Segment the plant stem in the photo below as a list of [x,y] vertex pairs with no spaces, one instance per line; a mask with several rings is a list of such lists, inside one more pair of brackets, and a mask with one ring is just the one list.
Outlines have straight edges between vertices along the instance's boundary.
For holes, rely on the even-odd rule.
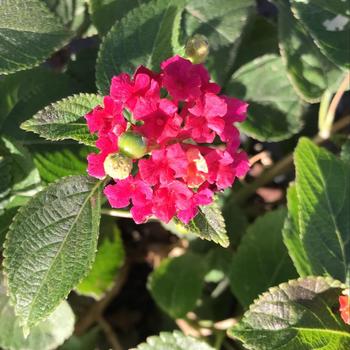
[[98,322],[105,334],[113,350],[123,350],[123,349],[113,329],[109,323],[108,323],[102,316],[98,318]]
[[128,218],[132,218],[130,211],[118,209],[101,209],[101,213],[102,215],[106,215],[114,217]]
[[[279,161],[273,166],[265,170],[262,175],[252,182],[245,186],[235,194],[231,198],[231,200],[237,203],[241,203],[248,199],[252,195],[254,194],[257,189],[269,183],[277,176],[289,170],[289,169],[293,164],[293,153],[290,153],[284,158]],[[335,133],[349,125],[350,125],[350,115],[337,121],[333,126],[331,133]],[[316,144],[321,144],[325,139],[318,135],[312,140]]]

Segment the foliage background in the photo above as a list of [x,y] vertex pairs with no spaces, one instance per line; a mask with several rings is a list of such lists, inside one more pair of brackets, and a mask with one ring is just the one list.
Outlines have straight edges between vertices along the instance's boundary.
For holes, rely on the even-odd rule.
[[[338,297],[350,283],[350,94],[350,4],[348,0],[207,0],[1,0],[0,8],[0,240],[2,247],[0,291],[0,347],[6,350],[57,349],[130,349],[150,338],[139,349],[201,350],[222,349],[348,350],[350,346],[349,327],[340,319]],[[101,195],[102,184],[86,176],[86,156],[95,145],[82,116],[101,101],[101,94],[108,93],[110,77],[123,71],[131,73],[140,63],[156,70],[162,60],[174,54],[184,55],[185,41],[197,32],[208,37],[210,52],[206,64],[214,80],[222,85],[224,93],[249,101],[248,120],[241,126],[242,146],[249,154],[252,167],[246,179],[235,183],[232,189],[220,195],[215,207],[207,209],[188,227],[181,227],[175,221],[165,226],[153,221],[140,226],[133,223],[126,212],[111,212]]]

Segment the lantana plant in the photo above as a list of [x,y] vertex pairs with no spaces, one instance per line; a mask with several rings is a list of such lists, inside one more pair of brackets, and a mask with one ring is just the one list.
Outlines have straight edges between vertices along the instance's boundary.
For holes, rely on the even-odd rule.
[[236,98],[220,95],[220,86],[210,81],[210,75],[202,64],[194,64],[178,55],[162,61],[160,73],[155,73],[142,66],[137,69],[133,77],[123,73],[112,78],[109,96],[104,97],[102,106],[95,107],[86,117],[90,132],[98,134],[96,146],[99,150],[98,154],[93,153],[88,156],[88,174],[102,180],[106,176],[113,178],[115,183],[107,186],[104,191],[112,208],[125,208],[132,202],[131,213],[136,223],[143,223],[152,215],[167,223],[175,216],[186,224],[198,214],[198,206],[211,204],[215,192],[231,187],[236,177],[242,177],[247,173],[249,166],[247,155],[238,149],[240,143],[239,132],[233,123],[242,122],[246,117],[247,104]]
[[350,102],[350,25],[349,0],[0,0],[0,350],[350,350]]

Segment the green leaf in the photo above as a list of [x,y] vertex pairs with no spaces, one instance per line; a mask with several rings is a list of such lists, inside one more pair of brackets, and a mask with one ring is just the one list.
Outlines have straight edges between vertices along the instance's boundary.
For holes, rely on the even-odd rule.
[[[325,1],[303,0],[291,0],[291,4],[294,12],[310,33],[323,53],[331,60],[338,65],[350,68],[350,46],[345,44],[349,41],[350,31],[350,17],[349,3],[345,4],[344,0],[333,0],[326,3]],[[332,2],[332,6],[328,4]]]
[[199,350],[215,350],[204,342],[189,336],[186,336],[182,333],[178,331],[175,331],[172,333],[161,332],[159,336],[154,336],[148,337],[145,343],[140,344],[137,348],[137,350]]
[[240,129],[248,135],[260,141],[279,141],[289,138],[300,130],[302,126],[301,117],[302,110],[300,101],[293,88],[286,77],[286,71],[283,63],[280,57],[275,55],[265,55],[245,65],[235,72],[225,89],[226,93],[231,96],[235,96],[248,102],[249,104],[247,120],[240,125]]
[[47,58],[54,52],[64,46],[68,41],[71,35],[60,23],[58,19],[53,15],[42,1],[38,0],[5,0],[0,3],[0,10],[1,14],[0,19],[0,50],[1,54],[0,61],[0,74],[6,74],[36,66]]
[[223,216],[221,212],[216,203],[209,206],[200,206],[199,212],[193,220],[191,220],[189,224],[183,225],[187,231],[191,232],[203,239],[217,243],[226,248],[230,245],[229,239],[227,235],[225,223]]
[[258,57],[268,54],[278,54],[279,50],[278,45],[278,36],[277,25],[273,22],[259,15],[254,15],[245,27],[243,33],[242,33],[238,50],[234,60],[234,65],[232,71],[236,71],[240,67]]
[[317,349],[338,350],[346,350],[350,348],[350,329],[341,319],[338,311],[339,305],[338,300],[342,286],[339,282],[321,277],[308,277],[303,279],[293,280],[273,288],[264,294],[252,305],[238,325],[229,330],[229,335],[242,341],[246,349],[253,350],[313,350]]
[[255,4],[253,0],[246,0],[243,2],[239,0],[212,0],[208,1],[196,0],[188,0],[185,13],[184,13],[183,26],[186,36],[189,37],[197,33],[204,35],[209,39],[210,51],[206,64],[215,81],[221,84],[226,80],[227,76],[231,69],[236,53],[242,31]]
[[48,319],[34,327],[28,337],[25,339],[19,320],[15,315],[13,307],[10,303],[10,299],[6,294],[6,288],[2,277],[1,276],[0,285],[0,346],[5,349],[10,350],[51,350],[62,344],[73,332],[74,328],[74,314],[66,301],[63,301],[53,312]]
[[116,21],[120,20],[122,18],[131,10],[135,8],[148,1],[149,0],[127,0],[129,1],[121,0],[89,0],[89,10],[93,22],[101,35],[105,35]]
[[204,282],[204,277],[207,267],[201,256],[191,253],[174,258],[163,260],[159,267],[154,270],[150,276],[148,286],[152,296],[161,309],[170,315],[173,319],[184,317],[186,313],[194,309],[196,302],[201,295]]
[[8,280],[10,297],[23,326],[26,331],[48,316],[88,272],[94,260],[99,230],[101,182],[85,176],[71,176],[50,185],[31,199],[25,206],[20,209],[14,219],[6,238],[4,254],[4,268]]
[[179,48],[172,45],[177,42],[179,34],[180,23],[182,7],[183,0],[175,0],[171,1],[163,0],[153,0],[148,3],[140,6],[131,11],[114,25],[106,36],[101,45],[96,67],[96,83],[100,92],[104,93],[108,93],[112,76],[116,75],[122,72],[132,73],[140,65],[144,65],[151,69],[159,70],[159,63],[163,60],[173,55]]
[[[26,195],[26,191],[30,197],[32,190],[35,190],[39,185],[41,180],[39,173],[34,164],[30,154],[26,149],[17,142],[4,137],[0,138],[0,175],[2,180],[0,187],[0,210],[10,206],[9,205],[19,194]],[[15,206],[12,203],[11,206]]]
[[341,154],[341,159],[346,162],[350,163],[350,137],[344,144],[342,147]]
[[294,265],[300,276],[305,277],[303,276],[313,275],[313,271],[311,265],[301,238],[299,225],[300,215],[299,211],[297,194],[295,186],[290,186],[287,193],[288,205],[288,216],[285,221],[283,229],[283,239],[286,246],[288,250],[289,255],[293,261]]
[[246,233],[233,257],[229,278],[232,291],[242,305],[246,307],[261,293],[268,288],[297,276],[296,272],[285,248],[282,238],[282,231],[284,220],[286,216],[286,210],[282,208],[274,211],[269,212],[256,220],[253,224],[249,226]]
[[125,255],[123,244],[121,237],[121,233],[117,226],[114,224],[111,229],[110,235],[104,238],[99,246],[94,263],[90,272],[78,286],[75,291],[82,295],[90,296],[96,299],[101,299],[106,292],[112,287],[119,270],[124,263]]
[[342,71],[326,58],[321,52],[306,29],[302,25],[293,15],[290,6],[289,0],[278,0],[277,3],[279,11],[278,21],[279,27],[279,35],[281,54],[287,66],[287,72],[290,79],[298,94],[308,102],[319,102],[325,90],[337,84],[337,80],[341,79]]
[[102,102],[102,98],[100,96],[93,94],[77,94],[54,103],[48,106],[44,109],[40,111],[32,118],[21,124],[21,128],[27,131],[31,131],[38,134],[46,139],[55,141],[67,139],[72,139],[87,145],[94,145],[95,141],[95,137],[90,134],[85,120],[84,115],[92,110],[96,106]]
[[52,12],[53,12],[58,16],[65,27],[74,31],[78,31],[85,24],[87,15],[85,0],[44,0],[44,1]]
[[86,174],[87,163],[77,156],[69,149],[65,148],[60,151],[37,153],[34,154],[34,161],[37,168],[43,181],[48,182],[53,182],[63,177],[73,175],[82,175]]
[[12,208],[10,209],[4,210],[0,210],[0,250],[2,250],[3,242],[4,244],[6,234],[13,219],[17,211],[16,208]]
[[91,330],[90,330],[84,334],[85,335],[79,337],[74,335],[65,342],[59,349],[60,350],[96,350],[97,348],[97,343],[100,332],[100,329],[97,325],[96,327]]
[[315,145],[309,139],[301,138],[295,151],[296,181],[296,187],[298,198],[300,232],[305,249],[310,260],[311,266],[314,272],[320,275],[327,274],[344,282],[350,282],[350,180],[350,164],[342,161],[327,151]]

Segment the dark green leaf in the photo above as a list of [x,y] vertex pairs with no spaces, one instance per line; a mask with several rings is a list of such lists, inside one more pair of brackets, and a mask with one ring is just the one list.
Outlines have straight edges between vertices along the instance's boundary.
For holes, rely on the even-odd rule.
[[248,117],[244,123],[240,125],[240,129],[250,136],[261,141],[277,141],[289,138],[300,130],[302,126],[301,117],[302,110],[300,101],[288,79],[286,79],[286,73],[284,65],[280,57],[273,55],[265,55],[241,67],[232,77],[225,90],[228,95],[237,97],[249,102]]
[[299,212],[298,199],[296,190],[296,186],[290,186],[287,193],[288,205],[288,216],[285,221],[283,229],[283,239],[286,246],[288,250],[289,255],[293,261],[294,265],[300,276],[304,277],[305,276],[312,275],[313,271],[304,246],[303,245],[302,238],[300,234],[299,221]]
[[279,35],[281,54],[287,66],[287,72],[291,81],[297,92],[308,102],[316,102],[320,101],[321,97],[325,90],[337,84],[342,75],[342,71],[326,58],[321,52],[306,29],[302,25],[293,15],[290,6],[289,0],[277,0],[279,11]]
[[303,0],[291,0],[292,7],[300,21],[303,23],[325,55],[338,65],[350,68],[350,45],[348,45],[350,34],[350,17],[349,2],[347,1],[347,8],[345,12],[343,10],[346,6],[346,1],[340,0],[333,0],[326,3],[325,1]]
[[60,345],[73,333],[74,327],[74,314],[66,301],[63,301],[53,312],[48,319],[34,327],[27,338],[24,337],[22,329],[20,325],[20,321],[15,315],[12,305],[10,305],[10,299],[6,294],[6,288],[2,277],[1,276],[0,287],[0,344],[1,348],[9,350],[51,350],[55,349]]
[[338,310],[339,306],[338,299],[341,294],[341,284],[335,280],[319,277],[309,277],[302,279],[294,280],[271,289],[265,293],[252,305],[238,325],[229,330],[229,335],[242,341],[246,349],[253,350],[313,350],[317,349],[338,350],[346,350],[350,348],[350,328],[340,318]]
[[116,21],[120,20],[123,17],[131,10],[150,0],[127,0],[129,1],[121,0],[89,0],[89,10],[91,14],[92,20],[98,30],[100,34],[105,35]]
[[296,187],[298,198],[300,232],[305,250],[310,260],[312,270],[319,275],[327,274],[344,282],[350,282],[350,164],[342,161],[327,151],[315,145],[308,139],[302,137],[295,151],[296,181]]
[[206,64],[212,74],[214,79],[219,83],[223,83],[232,67],[240,37],[243,29],[255,4],[253,0],[247,0],[243,1],[237,0],[209,0],[205,1],[199,0],[188,0],[184,16],[183,25],[186,36],[189,37],[197,33],[203,34],[208,38],[210,46],[210,53]]
[[205,273],[207,268],[201,256],[192,253],[188,253],[179,257],[166,259],[160,265],[150,276],[148,285],[153,298],[161,308],[173,318],[185,317],[186,313],[194,309],[195,305],[201,294],[203,286]]
[[344,144],[342,147],[341,153],[341,157],[343,161],[348,162],[350,163],[350,139],[348,139]]
[[249,227],[239,246],[237,251],[233,256],[230,274],[230,283],[232,291],[244,307],[248,307],[257,296],[268,288],[297,276],[296,272],[285,248],[282,238],[282,231],[284,220],[286,216],[286,211],[284,208],[270,212],[259,218]]
[[10,297],[23,326],[26,331],[48,316],[88,272],[94,260],[99,229],[101,182],[85,176],[71,176],[50,185],[31,199],[28,203],[18,211],[7,235],[4,253],[4,267],[8,280]]
[[199,350],[215,350],[204,342],[189,336],[186,336],[177,330],[172,333],[167,333],[163,332],[158,336],[154,336],[147,338],[146,343],[140,344],[137,348],[137,350]]
[[159,64],[162,60],[171,56],[180,49],[178,46],[178,41],[182,8],[183,0],[168,1],[166,0],[153,0],[148,3],[140,6],[131,11],[114,25],[105,38],[101,45],[96,67],[96,83],[99,89],[103,93],[108,93],[111,77],[122,72],[132,73],[138,65],[144,65],[152,69],[159,70]]
[[89,133],[84,115],[90,111],[96,106],[101,103],[102,99],[100,96],[93,94],[78,94],[61,100],[50,105],[36,114],[33,118],[28,120],[21,125],[21,128],[27,131],[31,131],[49,140],[57,140],[72,139],[87,145],[94,145],[95,137]]
[[53,52],[62,47],[67,43],[71,35],[60,23],[60,21],[53,15],[42,1],[38,0],[5,0],[0,2],[0,38],[0,50],[1,54],[0,59],[0,74],[6,74],[36,66],[50,56]]

